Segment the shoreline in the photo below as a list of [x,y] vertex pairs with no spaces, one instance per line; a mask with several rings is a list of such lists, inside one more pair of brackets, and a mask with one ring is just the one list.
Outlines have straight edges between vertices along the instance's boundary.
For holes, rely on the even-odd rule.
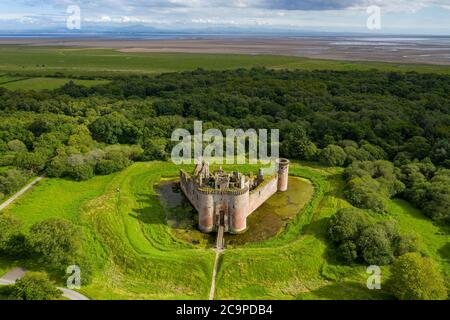
[[107,48],[126,53],[183,53],[269,55],[290,56],[316,59],[350,61],[362,61],[443,65],[450,65],[450,41],[439,42],[435,39],[449,39],[445,37],[419,37],[415,38],[401,37],[384,38],[378,37],[325,36],[321,37],[282,37],[278,38],[270,37],[250,37],[240,38],[236,37],[227,38],[149,39],[121,39],[100,37],[96,38],[28,38],[13,37],[9,38],[0,38],[0,45],[11,45],[37,47],[97,48]]

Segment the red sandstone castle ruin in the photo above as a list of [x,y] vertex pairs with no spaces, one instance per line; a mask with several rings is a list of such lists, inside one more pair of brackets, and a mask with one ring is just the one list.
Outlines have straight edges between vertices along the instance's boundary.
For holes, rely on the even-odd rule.
[[288,186],[288,180],[289,160],[280,158],[277,162],[277,170],[276,174],[270,177],[264,177],[261,170],[256,177],[244,175],[238,172],[227,173],[221,169],[211,173],[207,162],[198,163],[192,176],[181,169],[180,174],[180,183],[181,189],[199,214],[199,229],[203,232],[208,233],[216,230],[222,225],[225,232],[236,233],[244,232],[247,228],[247,217],[251,214],[268,199],[278,191],[286,191]]

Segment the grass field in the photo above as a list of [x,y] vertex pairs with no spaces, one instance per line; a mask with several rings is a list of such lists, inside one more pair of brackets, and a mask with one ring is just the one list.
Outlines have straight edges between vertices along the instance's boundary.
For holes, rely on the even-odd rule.
[[18,81],[28,79],[25,77],[18,76],[0,75],[0,85],[5,85],[9,83]]
[[[75,182],[57,179],[46,179],[7,210],[22,220],[26,231],[33,223],[51,217],[64,217],[80,225],[83,230],[83,247],[94,266],[93,282],[82,289],[83,293],[94,299],[204,299],[208,297],[213,265],[214,251],[180,240],[166,222],[166,214],[156,194],[157,186],[161,179],[177,176],[178,168],[174,165],[162,162],[135,163],[122,172],[108,176],[100,177],[84,182]],[[391,299],[391,295],[383,290],[369,290],[365,287],[367,276],[364,266],[345,266],[337,262],[332,248],[326,240],[327,219],[340,208],[350,206],[342,197],[343,182],[341,169],[319,167],[313,164],[293,164],[290,171],[292,175],[308,178],[314,184],[315,192],[313,198],[286,227],[284,231],[270,239],[227,249],[221,258],[217,282],[216,298],[223,299]],[[397,220],[402,231],[414,231],[419,237],[421,251],[427,254],[437,262],[446,276],[450,277],[450,263],[447,250],[450,242],[448,232],[435,225],[418,211],[403,201],[395,200],[390,203],[392,214],[389,218]],[[0,260],[0,271],[5,272],[14,265],[20,264],[32,269],[43,268],[27,261],[13,262]],[[250,166],[239,166],[244,171],[255,170]],[[383,275],[389,275],[389,268],[383,267]]]
[[7,82],[2,82],[4,77],[0,77],[0,87],[2,87],[13,91],[21,89],[22,90],[34,90],[38,91],[45,90],[51,90],[59,88],[64,85],[70,81],[72,81],[77,84],[89,87],[101,84],[104,84],[108,82],[107,80],[84,80],[64,78],[48,78],[43,77],[29,78],[16,78],[16,80],[12,80]]
[[406,72],[411,71],[450,74],[450,67],[430,65],[373,62],[360,62],[325,60],[318,60],[296,57],[263,55],[213,54],[163,53],[124,53],[111,49],[98,49],[47,47],[30,47],[24,46],[2,45],[0,49],[0,74],[11,72],[18,74],[49,75],[57,72],[64,73],[67,77],[87,75],[96,77],[101,75],[159,73],[194,70],[199,67],[210,70],[221,70],[241,68],[262,67],[277,69],[330,70],[366,70],[377,69],[385,71],[399,71]]

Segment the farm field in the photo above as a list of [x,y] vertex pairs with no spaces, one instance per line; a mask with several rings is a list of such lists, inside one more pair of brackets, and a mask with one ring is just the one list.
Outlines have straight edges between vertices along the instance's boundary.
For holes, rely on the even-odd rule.
[[[167,162],[147,162],[135,164],[119,173],[95,178],[85,182],[76,182],[58,179],[45,179],[6,211],[23,220],[25,232],[33,223],[52,217],[63,217],[79,225],[83,231],[83,246],[94,268],[92,282],[80,291],[93,299],[208,299],[215,252],[199,244],[186,242],[179,238],[167,222],[166,213],[157,195],[157,187],[162,178],[177,177],[179,167]],[[327,219],[339,209],[351,205],[342,198],[343,185],[342,169],[321,167],[311,163],[294,163],[289,171],[291,175],[305,178],[313,183],[315,189],[313,198],[282,231],[272,238],[227,249],[221,257],[216,287],[216,298],[221,299],[391,299],[391,295],[383,290],[367,290],[366,285],[367,274],[364,266],[344,266],[337,263],[332,247],[327,243],[326,234]],[[448,234],[420,212],[402,201],[394,200],[390,202],[392,213],[388,218],[395,219],[402,231],[417,225],[414,231],[419,237],[421,250],[436,261],[447,278],[450,274],[450,262],[445,254],[445,247],[449,240]],[[45,267],[26,261],[14,262],[0,261],[0,271],[6,271],[15,264],[20,263],[31,269],[41,269]],[[225,166],[225,170],[237,168],[244,172],[254,171],[256,166]],[[383,274],[388,276],[388,268],[383,268]]]
[[38,91],[45,90],[51,90],[59,88],[70,81],[72,81],[77,84],[89,87],[101,84],[104,84],[108,82],[107,80],[86,80],[63,78],[50,78],[40,77],[32,78],[16,77],[4,76],[0,78],[0,87],[10,90],[34,90]]
[[121,74],[150,74],[170,72],[188,71],[200,68],[211,70],[228,70],[240,68],[264,67],[276,69],[329,70],[347,71],[356,70],[365,71],[375,69],[383,71],[395,71],[406,72],[413,71],[427,73],[450,74],[450,66],[374,62],[359,62],[311,59],[289,56],[263,55],[228,54],[174,53],[156,53],[122,52],[112,49],[54,47],[34,47],[10,45],[0,45],[0,74],[12,72],[19,75],[27,75],[32,74],[38,76],[52,75],[56,73],[63,73],[66,77],[85,76],[109,76]]

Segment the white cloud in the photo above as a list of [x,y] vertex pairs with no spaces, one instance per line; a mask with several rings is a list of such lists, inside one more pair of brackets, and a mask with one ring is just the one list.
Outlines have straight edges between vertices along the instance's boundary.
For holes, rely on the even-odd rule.
[[[435,6],[446,9],[450,9],[450,0],[94,0],[3,0],[0,4],[0,20],[15,21],[24,24],[32,24],[52,25],[57,24],[64,20],[66,8],[70,5],[75,4],[80,5],[83,21],[90,24],[107,25],[117,24],[126,25],[136,24],[155,25],[170,25],[174,27],[215,25],[244,26],[273,26],[298,28],[339,27],[357,28],[359,26],[365,26],[366,16],[366,8],[370,5],[381,5],[383,14],[415,17],[415,14],[425,8]],[[440,21],[440,26],[447,26],[450,30],[450,10],[447,24]]]

